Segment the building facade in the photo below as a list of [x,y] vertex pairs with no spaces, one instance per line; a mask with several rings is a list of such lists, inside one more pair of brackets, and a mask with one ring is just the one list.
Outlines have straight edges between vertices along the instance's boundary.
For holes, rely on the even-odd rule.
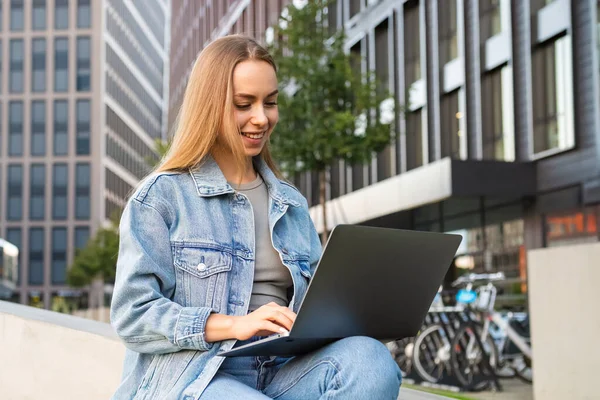
[[[592,0],[373,0],[340,0],[333,2],[326,19],[331,29],[346,29],[348,51],[362,56],[362,70],[372,70],[404,106],[395,123],[396,141],[366,165],[346,165],[343,161],[330,166],[327,199],[329,229],[340,222],[432,231],[461,233],[464,237],[455,265],[478,272],[503,270],[509,278],[503,292],[505,301],[524,301],[526,290],[526,252],[530,249],[599,240],[600,196],[600,121],[599,2]],[[228,33],[244,32],[264,41],[265,31],[288,2],[274,1],[196,2],[174,2],[172,44],[171,52],[180,56],[172,58],[170,111],[177,110],[192,61],[207,42]],[[292,178],[309,200],[312,216],[320,231],[322,227],[317,178],[308,173]]]
[[157,160],[154,139],[165,137],[170,7],[165,0],[0,0],[0,205],[0,236],[20,247],[20,265],[18,289],[11,300],[54,309],[67,302],[86,303],[86,291],[74,291],[66,285],[67,268],[73,261],[76,249],[83,247],[96,229],[106,223],[115,210],[122,208],[130,191],[149,170],[148,160]]

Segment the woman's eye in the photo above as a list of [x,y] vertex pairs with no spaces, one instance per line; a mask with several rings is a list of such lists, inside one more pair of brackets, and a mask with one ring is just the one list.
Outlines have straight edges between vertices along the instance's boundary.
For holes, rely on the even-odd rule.
[[236,108],[241,109],[247,109],[251,106],[248,104],[235,104]]
[[266,103],[267,106],[272,107],[278,106],[276,105],[279,103],[275,102],[270,102]]

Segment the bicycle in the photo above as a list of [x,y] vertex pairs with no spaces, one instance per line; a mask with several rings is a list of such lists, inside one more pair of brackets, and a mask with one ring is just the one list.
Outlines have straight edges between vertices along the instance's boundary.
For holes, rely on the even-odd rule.
[[[504,280],[506,276],[501,272],[494,274],[471,274],[460,277],[452,284],[456,287],[466,285],[465,289],[458,290],[457,300],[470,305],[471,309],[479,312],[479,323],[466,324],[457,331],[452,342],[452,350],[450,364],[457,379],[465,386],[472,385],[473,381],[473,375],[478,372],[483,353],[495,354],[497,358],[497,364],[493,366],[495,374],[505,366],[509,367],[519,378],[528,383],[532,383],[532,375],[531,362],[532,356],[530,340],[522,323],[526,321],[527,317],[521,314],[518,319],[513,313],[504,315],[494,310],[497,290],[492,282]],[[473,290],[473,284],[486,280],[486,285]],[[487,343],[485,348],[482,343]]]

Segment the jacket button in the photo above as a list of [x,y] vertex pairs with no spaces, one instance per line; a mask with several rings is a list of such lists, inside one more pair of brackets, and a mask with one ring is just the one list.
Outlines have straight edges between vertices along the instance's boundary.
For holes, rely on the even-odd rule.
[[197,270],[199,271],[203,271],[207,268],[205,263],[199,263],[197,266]]

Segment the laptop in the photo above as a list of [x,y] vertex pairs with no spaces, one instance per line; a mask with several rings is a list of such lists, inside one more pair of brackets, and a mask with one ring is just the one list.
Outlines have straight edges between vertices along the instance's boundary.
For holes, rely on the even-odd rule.
[[368,336],[384,342],[416,336],[462,239],[461,235],[350,225],[337,225],[331,233],[299,309],[296,320],[288,334],[275,334],[251,343],[218,353],[219,356],[292,356],[307,353],[339,339],[354,336]]

